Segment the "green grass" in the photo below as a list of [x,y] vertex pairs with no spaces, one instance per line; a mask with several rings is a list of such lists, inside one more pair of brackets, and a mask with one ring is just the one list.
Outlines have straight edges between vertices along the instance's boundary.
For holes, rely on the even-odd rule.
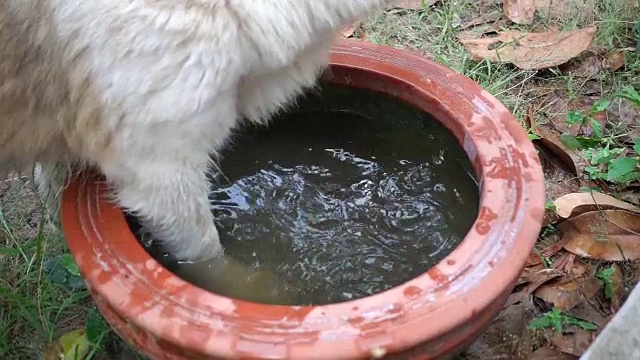
[[19,230],[34,227],[19,216],[8,216],[12,209],[0,209],[0,218],[1,234],[0,253],[3,258],[0,264],[0,343],[0,358],[9,359],[28,359],[41,357],[42,352],[58,333],[73,325],[75,317],[84,311],[88,295],[86,290],[73,290],[54,284],[48,276],[44,266],[47,259],[53,259],[65,251],[64,243],[58,234],[45,234],[42,220],[34,231],[36,235],[25,238],[18,238]]
[[[72,265],[68,263],[68,252],[59,233],[46,228],[41,218],[31,213],[39,211],[39,202],[34,199],[33,191],[29,190],[12,199],[2,198],[0,204],[0,359],[41,359],[48,346],[66,331],[85,327],[94,309],[86,290],[81,285]],[[457,39],[462,24],[479,16],[475,1],[465,0],[441,1],[439,5],[421,12],[397,12],[373,16],[363,26],[367,37],[371,42],[410,49],[423,53],[437,61],[471,78],[503,102],[519,119],[523,119],[530,104],[552,91],[557,91],[568,98],[579,98],[586,92],[596,91],[604,98],[610,97],[631,84],[640,84],[640,56],[627,51],[625,69],[612,74],[604,72],[587,81],[555,69],[536,72],[521,70],[509,64],[493,64],[486,61],[472,61]],[[592,11],[578,12],[562,20],[547,20],[538,18],[532,26],[509,25],[510,29],[545,31],[550,28],[570,30],[594,23],[599,27],[594,44],[608,50],[634,46],[633,22],[640,20],[640,13],[634,5],[637,0],[590,0],[598,4]],[[138,357],[111,334],[94,340],[99,346],[94,354],[95,358],[114,359],[132,359]],[[498,5],[482,11],[483,15],[498,14],[502,11]],[[612,124],[618,133],[625,131],[625,126]],[[480,25],[472,31],[487,30],[487,25]]]
[[89,358],[98,359],[112,359],[105,350],[110,347],[125,356],[120,359],[135,359],[139,358],[112,333],[108,332],[108,327],[97,313],[60,232],[47,224],[41,215],[42,203],[35,197],[30,181],[8,180],[4,195],[0,200],[0,359],[42,359],[48,348],[65,332],[85,328],[93,344]]

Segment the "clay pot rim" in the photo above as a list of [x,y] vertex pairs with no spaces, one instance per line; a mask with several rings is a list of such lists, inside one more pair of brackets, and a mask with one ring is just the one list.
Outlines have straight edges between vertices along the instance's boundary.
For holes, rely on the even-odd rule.
[[[332,49],[332,68],[367,72],[388,82],[403,84],[410,92],[394,94],[407,102],[425,108],[420,99],[437,99],[441,101],[438,118],[451,128],[464,124],[463,146],[481,172],[481,210],[472,229],[459,246],[437,265],[419,277],[379,294],[342,303],[319,306],[286,306],[258,304],[228,298],[205,291],[185,282],[165,269],[146,253],[129,229],[122,212],[107,201],[107,186],[94,174],[73,181],[65,191],[63,199],[63,228],[72,253],[93,293],[102,295],[109,305],[132,323],[157,337],[186,348],[197,346],[207,354],[226,357],[236,356],[241,348],[261,348],[260,344],[295,343],[305,338],[312,342],[314,351],[321,349],[325,358],[359,357],[377,347],[397,352],[431,338],[441,336],[468,321],[477,310],[487,308],[499,293],[511,285],[518,275],[538,235],[544,210],[544,180],[537,154],[527,135],[507,109],[474,82],[417,54],[358,41],[341,41]],[[284,350],[274,346],[264,351],[293,358],[309,358],[303,352],[304,345],[286,345]],[[470,119],[460,112],[467,107],[473,107],[480,115]],[[228,335],[221,330],[225,326],[232,326],[236,332]],[[507,162],[489,165],[493,158],[506,158]],[[458,96],[470,91],[476,94],[465,100]],[[509,197],[519,202],[518,206],[503,201]],[[155,294],[163,291],[172,295],[160,298]],[[243,354],[259,357],[249,350]],[[449,84],[449,89],[437,84]]]

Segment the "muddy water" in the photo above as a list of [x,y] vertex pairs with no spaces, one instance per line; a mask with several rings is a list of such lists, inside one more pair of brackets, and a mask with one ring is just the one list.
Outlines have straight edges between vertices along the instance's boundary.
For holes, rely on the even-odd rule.
[[[426,114],[386,96],[331,85],[324,87],[321,93],[310,95],[295,108],[277,119],[267,128],[245,128],[226,152],[220,167],[225,175],[217,177],[210,196],[212,207],[227,254],[248,268],[274,274],[287,295],[274,302],[290,304],[320,304],[346,301],[381,292],[420,275],[442,259],[460,243],[476,218],[479,199],[477,186],[469,161],[453,136],[441,125]],[[208,285],[219,273],[191,265],[173,263],[165,257],[162,262],[185,279],[215,292],[261,302],[260,289],[239,294],[230,287],[243,285]]]

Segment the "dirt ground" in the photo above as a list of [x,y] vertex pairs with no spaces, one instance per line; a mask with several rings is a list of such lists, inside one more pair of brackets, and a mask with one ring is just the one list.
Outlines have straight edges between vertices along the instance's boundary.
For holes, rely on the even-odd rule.
[[[571,0],[563,1],[535,0],[535,12],[513,10],[527,1],[500,1],[430,0],[426,9],[417,9],[416,2],[406,1],[404,8],[389,9],[343,31],[344,36],[416,51],[473,79],[504,103],[521,122],[538,148],[545,172],[548,202],[545,226],[517,286],[501,313],[486,332],[459,359],[509,360],[578,359],[620,306],[640,278],[640,251],[634,244],[640,240],[640,201],[638,197],[640,186],[640,96],[637,104],[628,86],[640,91],[640,10],[637,0]],[[113,334],[96,312],[58,231],[43,221],[40,202],[28,177],[18,177],[0,183],[0,359],[38,359],[56,354],[55,344],[62,335],[77,329],[85,330],[86,339],[78,334],[74,341],[94,343],[86,359],[142,359]],[[558,48],[561,63],[543,67],[536,51],[522,51],[526,44]],[[599,231],[591,233],[579,232],[580,224],[599,224]],[[580,40],[566,40],[561,36],[575,30]],[[527,33],[544,33],[537,39],[525,38]],[[491,59],[496,51],[502,51],[500,59]],[[598,27],[592,35],[586,29]]]

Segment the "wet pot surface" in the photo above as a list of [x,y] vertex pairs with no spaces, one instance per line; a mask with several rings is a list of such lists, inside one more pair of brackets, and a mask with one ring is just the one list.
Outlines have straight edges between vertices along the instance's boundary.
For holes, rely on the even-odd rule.
[[[471,163],[453,135],[440,123],[422,111],[384,94],[326,83],[321,90],[309,94],[293,109],[277,118],[267,127],[245,127],[223,155],[222,172],[214,183],[211,194],[212,206],[226,254],[253,269],[248,276],[265,271],[275,274],[283,289],[273,297],[266,299],[270,303],[303,305],[336,303],[372,295],[401,284],[422,274],[446,256],[461,242],[477,216],[479,194]],[[231,276],[199,264],[178,263],[155,249],[153,239],[142,242],[160,262],[186,280],[210,291],[251,301],[265,301],[265,296],[259,291],[271,291],[268,285],[256,286],[254,292],[238,292],[235,287],[245,286],[242,281],[221,281],[215,277]]]

